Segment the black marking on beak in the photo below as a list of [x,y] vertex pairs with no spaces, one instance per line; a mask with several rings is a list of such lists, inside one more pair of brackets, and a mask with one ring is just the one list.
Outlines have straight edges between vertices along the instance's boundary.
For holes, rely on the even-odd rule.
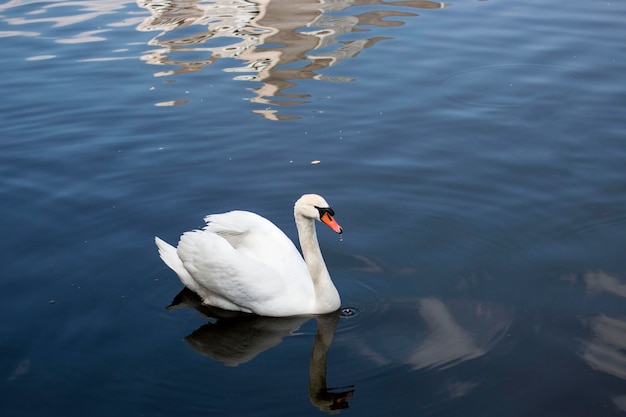
[[320,218],[326,213],[327,213],[332,217],[334,217],[335,214],[333,209],[330,207],[321,207],[313,206],[318,210],[320,217]]

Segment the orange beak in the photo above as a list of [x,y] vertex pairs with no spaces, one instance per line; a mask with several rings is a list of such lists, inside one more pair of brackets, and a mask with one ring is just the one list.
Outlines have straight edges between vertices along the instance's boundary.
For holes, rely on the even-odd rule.
[[342,234],[342,229],[341,227],[328,212],[326,212],[321,216],[320,220],[327,225],[334,231],[339,234]]

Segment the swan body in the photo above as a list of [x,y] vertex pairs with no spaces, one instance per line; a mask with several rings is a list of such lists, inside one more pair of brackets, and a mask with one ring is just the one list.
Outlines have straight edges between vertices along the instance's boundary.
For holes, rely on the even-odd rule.
[[339,234],[342,230],[333,217],[335,213],[321,196],[314,194],[305,194],[294,205],[294,215],[304,260],[290,239],[270,221],[254,213],[243,211],[234,211],[206,216],[204,220],[207,224],[203,229],[187,232],[181,235],[177,249],[155,236],[155,241],[161,258],[178,276],[185,286],[199,295],[205,304],[223,309],[253,313],[258,315],[279,317],[312,314],[322,314],[336,311],[340,306],[340,297],[331,279],[321,254],[314,224],[316,220],[322,221]]

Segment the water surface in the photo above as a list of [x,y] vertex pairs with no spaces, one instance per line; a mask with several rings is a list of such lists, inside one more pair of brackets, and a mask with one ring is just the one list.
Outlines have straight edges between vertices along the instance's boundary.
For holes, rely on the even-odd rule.
[[[5,324],[0,327],[0,378],[3,415],[312,415],[341,410],[344,415],[619,416],[626,412],[626,303],[626,262],[623,253],[626,230],[626,144],[623,29],[624,4],[616,2],[542,2],[312,1],[170,1],[10,1],[0,6],[1,89],[0,216],[3,268],[0,290]],[[351,315],[271,320],[253,317],[215,319],[188,293],[158,257],[152,240],[155,234],[174,244],[181,232],[200,227],[205,214],[236,209],[252,210],[272,220],[295,240],[292,204],[304,192],[320,192],[332,205],[345,232],[342,240],[320,227],[318,234],[332,276]]]

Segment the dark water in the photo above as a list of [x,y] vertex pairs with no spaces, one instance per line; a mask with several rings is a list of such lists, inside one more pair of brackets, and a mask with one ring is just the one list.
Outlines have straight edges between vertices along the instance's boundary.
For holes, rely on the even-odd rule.
[[[335,409],[354,416],[617,416],[626,412],[626,104],[625,3],[596,1],[548,2],[463,1],[448,4],[422,1],[142,1],[11,1],[0,5],[1,66],[0,189],[1,264],[0,393],[2,415],[132,416],[199,415],[275,416],[316,415]],[[269,218],[295,239],[291,204],[304,192],[320,192],[330,201],[345,232],[342,241],[326,230],[318,231],[325,258],[349,315],[314,318],[212,320],[193,308],[193,298],[186,298],[180,308],[165,310],[183,286],[159,259],[152,241],[155,234],[174,243],[181,232],[201,226],[204,214],[235,209],[253,210]]]

